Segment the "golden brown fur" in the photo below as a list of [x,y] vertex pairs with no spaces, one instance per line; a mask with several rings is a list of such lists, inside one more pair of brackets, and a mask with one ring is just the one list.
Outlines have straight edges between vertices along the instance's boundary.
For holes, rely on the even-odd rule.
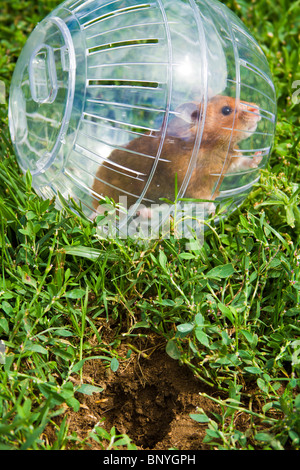
[[[214,200],[218,194],[218,190],[225,174],[239,167],[247,168],[256,167],[261,159],[260,155],[252,159],[239,156],[236,151],[238,142],[248,138],[255,130],[260,119],[258,108],[254,103],[238,102],[233,98],[225,96],[217,95],[208,102],[200,148],[196,157],[193,172],[184,197]],[[159,198],[163,197],[174,201],[175,173],[177,176],[179,189],[184,179],[189,167],[197,133],[199,129],[199,122],[202,118],[202,110],[198,103],[187,103],[180,106],[177,111],[177,115],[169,124],[163,145],[159,161],[148,189],[143,204],[148,205],[152,202],[159,203]],[[114,150],[107,161],[99,167],[94,183],[93,191],[100,196],[107,196],[118,202],[120,196],[128,196],[127,203],[128,208],[137,201],[148,179],[154,159],[142,155],[156,156],[161,140],[161,133],[140,136],[128,143],[124,149]],[[110,164],[114,162],[123,167],[121,175],[115,166]],[[97,208],[99,202],[95,201],[94,207]],[[138,176],[134,171],[141,173]],[[123,190],[131,195],[126,194]]]

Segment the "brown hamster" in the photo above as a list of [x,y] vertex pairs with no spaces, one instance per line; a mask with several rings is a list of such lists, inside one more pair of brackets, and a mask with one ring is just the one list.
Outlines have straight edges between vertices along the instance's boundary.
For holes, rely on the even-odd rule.
[[[237,143],[249,137],[256,130],[257,124],[261,117],[257,106],[253,103],[243,102],[227,96],[217,95],[208,101],[200,147],[194,162],[194,168],[184,196],[186,198],[214,200],[218,194],[220,185],[225,174],[240,168],[252,168],[257,166],[261,160],[259,154],[252,158],[239,156]],[[161,203],[160,198],[165,198],[174,201],[175,197],[175,177],[177,173],[178,189],[183,182],[191,163],[191,157],[195,149],[196,136],[203,118],[203,111],[200,105],[195,102],[182,104],[176,111],[175,116],[168,125],[159,160],[151,181],[142,202],[145,206]],[[113,199],[118,203],[120,196],[127,196],[127,209],[136,202],[146,184],[162,141],[162,134],[158,132],[139,137],[131,141],[123,148],[114,150],[109,157],[98,169],[94,183],[93,190],[96,196],[107,196]],[[93,206],[97,209],[99,203],[96,199]]]

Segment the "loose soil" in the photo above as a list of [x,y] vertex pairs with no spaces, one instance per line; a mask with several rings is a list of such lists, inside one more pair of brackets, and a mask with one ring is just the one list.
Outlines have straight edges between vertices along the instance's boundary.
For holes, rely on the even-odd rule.
[[206,427],[192,420],[189,414],[197,412],[197,407],[203,408],[206,412],[216,410],[215,405],[202,398],[200,392],[210,391],[199,382],[188,369],[169,357],[162,347],[154,351],[147,359],[136,354],[132,360],[118,371],[107,376],[107,372],[102,365],[93,360],[87,363],[84,369],[84,376],[93,379],[94,383],[106,389],[100,394],[81,397],[82,407],[78,413],[72,413],[70,417],[70,428],[83,437],[84,433],[90,431],[101,418],[106,418],[102,426],[109,431],[113,425],[119,434],[123,433],[128,435],[139,449],[164,450],[172,448],[190,450],[206,448],[202,442]]
[[[120,362],[120,366],[117,372],[112,372],[102,360],[95,359],[86,361],[83,370],[83,382],[104,388],[103,392],[90,395],[76,393],[76,397],[81,403],[80,410],[76,413],[69,408],[65,411],[68,417],[69,433],[74,431],[80,441],[86,438],[98,422],[102,422],[102,427],[109,432],[114,425],[118,434],[127,434],[139,450],[166,450],[170,449],[185,450],[202,450],[211,448],[203,442],[207,424],[201,424],[191,418],[190,414],[202,409],[208,416],[213,418],[213,413],[220,413],[219,405],[201,395],[204,391],[211,396],[218,396],[218,393],[195,377],[190,369],[167,355],[165,351],[165,343],[160,337],[151,333],[147,337],[130,339],[130,345],[125,341],[121,342],[118,352],[120,356],[125,358],[129,349],[133,347],[131,357]],[[86,449],[104,449],[99,444],[90,438],[86,443]],[[45,433],[49,444],[53,441],[55,433],[53,427],[48,426]],[[240,416],[237,426],[241,429],[246,429],[249,416]],[[71,379],[78,384],[78,375]],[[62,420],[64,414],[57,418]]]
[[205,389],[201,383],[193,377],[192,373],[184,367],[180,367],[178,363],[167,355],[162,348],[153,352],[148,359],[136,356],[123,370],[113,373],[107,378],[102,366],[93,361],[86,365],[84,372],[94,379],[95,383],[106,388],[100,395],[85,396],[82,401],[83,406],[80,412],[72,415],[70,421],[71,429],[82,435],[82,430],[89,431],[102,418],[106,418],[103,425],[108,431],[114,425],[118,433],[127,434],[139,449],[191,449],[195,450],[203,448],[202,440],[206,432],[200,425],[190,418],[189,413],[195,413],[198,406],[207,408],[207,402],[198,394]]

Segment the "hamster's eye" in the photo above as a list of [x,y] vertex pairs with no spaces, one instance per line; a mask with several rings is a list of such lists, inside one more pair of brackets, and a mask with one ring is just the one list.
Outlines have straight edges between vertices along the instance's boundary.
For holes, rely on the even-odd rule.
[[233,111],[233,109],[229,106],[224,106],[221,110],[222,114],[225,116],[226,116],[230,115]]
[[198,110],[194,110],[196,111],[193,111],[191,115],[192,121],[200,120],[199,119],[200,115],[200,111]]

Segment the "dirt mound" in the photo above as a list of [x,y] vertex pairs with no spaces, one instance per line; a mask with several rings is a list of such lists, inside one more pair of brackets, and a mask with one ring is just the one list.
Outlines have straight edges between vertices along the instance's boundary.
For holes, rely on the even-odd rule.
[[[104,388],[103,392],[91,395],[80,395],[81,408],[78,413],[69,412],[69,426],[71,431],[75,431],[80,438],[84,438],[93,428],[97,422],[104,418],[103,426],[108,432],[114,425],[118,434],[126,433],[140,450],[166,450],[172,448],[180,450],[198,450],[208,448],[202,442],[205,432],[206,425],[199,424],[190,418],[189,414],[197,412],[197,407],[203,408],[207,414],[211,411],[218,411],[216,405],[200,396],[201,392],[212,393],[212,391],[193,376],[192,372],[186,366],[181,366],[167,355],[164,347],[155,345],[152,337],[150,349],[148,343],[143,350],[147,352],[147,356],[136,352],[131,355],[130,359],[121,363],[117,372],[109,372],[104,366],[102,361],[94,360],[87,361],[84,367],[83,374],[85,381]],[[97,445],[93,442],[92,446],[97,449]],[[156,343],[162,339],[156,338]]]

